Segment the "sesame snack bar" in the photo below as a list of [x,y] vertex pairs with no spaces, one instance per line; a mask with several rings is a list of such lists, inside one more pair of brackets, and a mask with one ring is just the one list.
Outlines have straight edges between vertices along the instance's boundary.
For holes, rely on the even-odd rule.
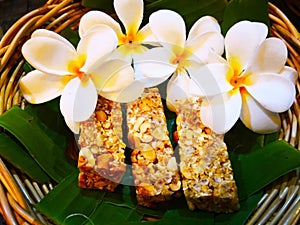
[[134,183],[136,187],[136,195],[139,204],[144,206],[151,207],[155,206],[157,203],[169,200],[174,196],[180,195],[181,182],[177,163],[175,158],[173,155],[174,151],[169,138],[169,134],[167,129],[166,120],[159,92],[157,88],[144,89],[145,90],[141,98],[131,103],[127,104],[127,113],[128,141],[130,146],[133,150],[131,156],[132,166],[132,170],[134,178]]
[[223,135],[218,135],[208,128],[203,125],[200,119],[200,111],[201,99],[196,98],[189,99],[178,101],[176,106],[178,113],[176,121],[177,126],[180,161],[180,169],[181,173],[183,190],[189,209],[193,210],[196,208],[216,212],[223,212],[228,213],[239,209],[239,203],[236,184],[234,179],[231,165],[228,154],[226,145],[223,140]]
[[80,171],[78,183],[80,187],[85,188],[104,189],[110,191],[114,191],[114,190],[120,182],[125,172],[126,168],[124,161],[125,158],[124,153],[125,145],[122,140],[122,113],[120,104],[106,99],[100,96],[99,96],[95,112],[88,120],[80,123],[80,134],[78,142],[81,148],[79,153],[78,166]]

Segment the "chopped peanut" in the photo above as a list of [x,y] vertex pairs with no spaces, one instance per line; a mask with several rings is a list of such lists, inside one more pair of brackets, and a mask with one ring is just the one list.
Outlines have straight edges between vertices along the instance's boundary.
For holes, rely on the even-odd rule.
[[223,135],[217,135],[210,129],[202,124],[200,120],[200,113],[201,99],[197,98],[193,98],[185,100],[179,101],[177,103],[178,114],[176,122],[177,124],[177,129],[180,159],[180,167],[182,178],[182,184],[185,196],[188,206],[192,211],[196,208],[210,211],[219,212],[231,212],[239,209],[239,204],[236,185],[233,176],[231,165],[229,159],[226,145],[223,140]]
[[79,186],[83,188],[90,188],[105,189],[109,191],[113,191],[121,180],[126,170],[126,166],[124,163],[125,156],[124,155],[124,150],[126,146],[122,140],[122,113],[120,104],[106,99],[99,96],[95,112],[87,121],[81,122],[80,126],[81,130],[78,142],[81,147],[78,162],[78,167],[80,171],[79,178]]
[[154,88],[146,89],[142,95],[141,99],[135,101],[131,103],[127,104],[127,115],[128,137],[129,145],[133,150],[131,155],[132,167],[138,203],[142,205],[150,207],[155,206],[156,203],[168,200],[178,195],[181,186],[181,182],[175,157],[173,157],[173,149],[169,139],[164,112],[158,89]]

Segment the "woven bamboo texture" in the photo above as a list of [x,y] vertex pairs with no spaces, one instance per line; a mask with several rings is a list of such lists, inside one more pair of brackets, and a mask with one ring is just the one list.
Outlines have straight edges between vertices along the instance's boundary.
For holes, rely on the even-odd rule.
[[[49,0],[44,6],[32,11],[25,15],[12,25],[2,38],[0,44],[0,115],[15,105],[22,107],[24,102],[18,86],[19,79],[26,74],[22,67],[25,61],[21,53],[21,48],[23,44],[30,36],[33,31],[39,28],[42,28],[54,31],[58,33],[68,26],[74,29],[78,29],[78,23],[82,15],[90,9],[82,7],[80,1],[64,0]],[[48,220],[38,213],[34,208],[34,204],[40,201],[53,187],[52,183],[46,184],[39,184],[31,181],[23,175],[19,173],[0,158],[0,211],[8,225],[23,224],[51,224]],[[283,224],[282,221],[286,224],[296,224],[300,216],[300,199],[299,176],[296,170],[275,182],[267,189],[256,210],[249,219],[248,224]],[[283,39],[288,47],[289,53],[288,65],[294,68],[299,72],[300,70],[300,35],[293,24],[290,21],[276,6],[269,4],[269,15],[271,23],[271,35]],[[300,130],[299,103],[300,98],[299,93],[300,85],[299,78],[296,85],[297,91],[297,98],[295,102],[288,112],[282,114],[282,127],[279,138],[286,141],[300,150],[300,143],[299,134]]]

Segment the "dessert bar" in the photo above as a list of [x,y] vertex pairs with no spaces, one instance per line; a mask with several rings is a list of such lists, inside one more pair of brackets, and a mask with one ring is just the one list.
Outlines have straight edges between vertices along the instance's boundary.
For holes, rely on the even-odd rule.
[[237,192],[237,187],[234,179],[231,165],[228,154],[226,145],[223,140],[223,135],[219,135],[203,125],[200,119],[200,113],[201,99],[197,98],[182,100],[177,102],[176,107],[178,111],[176,122],[177,126],[180,161],[180,168],[182,180],[182,188],[189,208],[193,210],[196,208],[216,212],[231,212],[239,209],[239,202]]
[[80,134],[78,142],[81,148],[79,153],[78,166],[80,171],[79,178],[79,186],[83,188],[87,188],[104,189],[110,191],[114,191],[114,190],[120,182],[126,170],[124,150],[126,146],[122,140],[122,112],[120,104],[109,100],[99,96],[95,112],[88,120],[80,123]]
[[169,200],[174,196],[180,196],[181,182],[177,163],[174,154],[173,148],[170,141],[162,103],[159,92],[157,88],[144,89],[145,90],[141,98],[127,105],[127,113],[128,141],[130,146],[133,150],[131,156],[132,166],[132,170],[134,178],[134,183],[136,187],[136,194],[138,202],[141,205],[151,207],[155,206],[157,203]]

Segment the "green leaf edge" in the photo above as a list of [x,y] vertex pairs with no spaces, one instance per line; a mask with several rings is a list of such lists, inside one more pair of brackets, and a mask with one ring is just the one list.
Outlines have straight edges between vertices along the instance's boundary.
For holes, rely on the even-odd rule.
[[[59,182],[66,176],[74,171],[74,167],[69,163],[64,152],[65,150],[59,146],[39,127],[37,119],[35,117],[19,107],[13,107],[7,112],[0,116],[0,126],[13,135],[17,138],[28,151],[32,157],[39,165],[54,181]],[[41,157],[41,152],[43,148],[44,157]]]

